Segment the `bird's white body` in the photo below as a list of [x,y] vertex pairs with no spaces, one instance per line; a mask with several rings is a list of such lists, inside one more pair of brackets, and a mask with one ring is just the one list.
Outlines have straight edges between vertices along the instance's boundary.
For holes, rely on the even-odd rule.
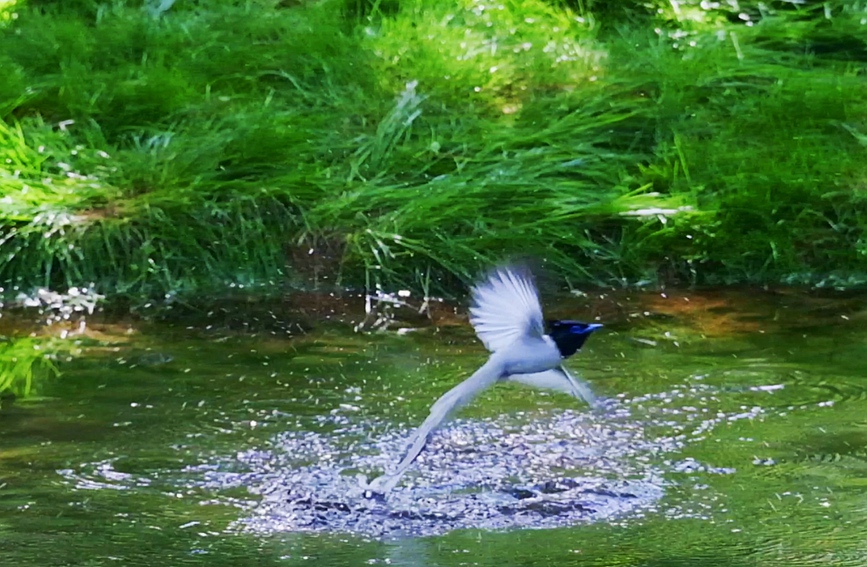
[[562,365],[563,357],[555,341],[544,332],[544,323],[537,290],[530,274],[512,267],[505,267],[492,272],[487,279],[473,288],[470,321],[480,339],[491,352],[487,362],[470,377],[441,396],[433,405],[427,418],[411,437],[407,453],[394,471],[376,478],[369,486],[370,491],[384,493],[393,488],[424,447],[430,434],[453,412],[473,399],[482,391],[501,380],[510,380],[539,388],[552,389],[568,393],[593,405],[596,399],[590,388],[570,374]]

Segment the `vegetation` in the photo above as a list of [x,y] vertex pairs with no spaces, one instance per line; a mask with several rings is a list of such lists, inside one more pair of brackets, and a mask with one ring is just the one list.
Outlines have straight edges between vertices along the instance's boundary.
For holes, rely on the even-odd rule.
[[25,397],[32,395],[44,381],[58,375],[58,370],[54,360],[58,355],[67,353],[72,347],[65,341],[58,339],[42,339],[34,337],[21,337],[15,338],[1,337],[0,342],[0,394],[10,393],[16,396]]
[[89,285],[112,297],[147,298],[222,292],[236,287],[277,290],[284,284],[451,286],[489,261],[515,254],[539,255],[571,283],[795,283],[855,286],[867,280],[867,155],[867,8],[861,3],[748,3],[666,2],[419,0],[229,1],[20,0],[0,3],[0,278],[8,291]]

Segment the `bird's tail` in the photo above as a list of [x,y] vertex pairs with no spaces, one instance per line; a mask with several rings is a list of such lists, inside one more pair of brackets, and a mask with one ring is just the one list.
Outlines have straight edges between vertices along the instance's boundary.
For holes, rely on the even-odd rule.
[[393,472],[384,474],[374,479],[368,486],[368,490],[382,494],[389,492],[400,480],[403,475],[409,468],[425,446],[432,432],[437,428],[455,411],[475,398],[481,391],[494,384],[503,374],[503,365],[498,356],[493,356],[470,377],[441,396],[433,405],[428,416],[411,437],[406,454]]

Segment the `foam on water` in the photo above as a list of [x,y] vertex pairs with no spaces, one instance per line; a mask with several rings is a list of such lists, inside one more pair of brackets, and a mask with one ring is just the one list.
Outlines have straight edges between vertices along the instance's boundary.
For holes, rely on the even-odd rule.
[[[543,409],[478,420],[458,418],[439,430],[398,486],[386,495],[373,497],[366,491],[367,481],[393,466],[401,456],[413,427],[393,428],[387,423],[334,412],[275,436],[265,448],[209,457],[194,465],[159,473],[159,485],[150,488],[212,495],[202,503],[236,506],[241,513],[229,530],[263,534],[286,532],[334,532],[374,538],[436,535],[459,529],[551,528],[602,521],[624,523],[656,511],[670,517],[709,517],[720,496],[708,488],[707,475],[735,473],[682,455],[691,443],[705,439],[717,426],[743,419],[764,419],[761,408],[740,406],[734,411],[709,411],[708,403],[714,405],[718,389],[695,382],[669,391],[628,399],[608,400],[600,411]],[[58,472],[79,489],[147,487],[151,479],[144,475],[117,475],[110,462],[102,461]],[[662,499],[675,484],[680,497]],[[238,488],[250,496],[238,498]]]
[[[603,412],[577,411],[536,412],[487,420],[456,420],[438,432],[398,487],[383,497],[370,498],[365,490],[367,474],[373,476],[393,465],[402,452],[410,430],[393,431],[368,442],[364,437],[375,426],[355,424],[327,434],[293,430],[278,437],[271,451],[239,454],[257,481],[246,485],[259,499],[235,525],[242,530],[263,533],[290,531],[346,532],[369,536],[434,535],[457,529],[549,528],[640,515],[654,509],[665,493],[667,473],[728,473],[690,460],[671,460],[664,457],[682,451],[690,436],[669,433],[653,437],[645,428],[646,422],[632,419],[627,406],[610,402]],[[689,428],[705,432],[713,425],[706,420]],[[211,482],[225,483],[223,472],[211,471]]]

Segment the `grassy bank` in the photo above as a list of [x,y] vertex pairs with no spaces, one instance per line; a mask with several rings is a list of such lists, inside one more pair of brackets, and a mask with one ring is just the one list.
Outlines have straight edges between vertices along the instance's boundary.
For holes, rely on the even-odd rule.
[[749,4],[739,11],[701,8],[698,2],[645,4],[529,2],[275,2],[75,2],[21,1],[3,7],[0,51],[0,282],[9,290],[94,284],[102,294],[135,298],[223,292],[236,287],[273,291],[288,285],[404,285],[448,288],[489,261],[513,254],[539,255],[571,283],[796,283],[855,286],[867,280],[865,182],[867,147],[867,13],[859,3],[836,5]]

